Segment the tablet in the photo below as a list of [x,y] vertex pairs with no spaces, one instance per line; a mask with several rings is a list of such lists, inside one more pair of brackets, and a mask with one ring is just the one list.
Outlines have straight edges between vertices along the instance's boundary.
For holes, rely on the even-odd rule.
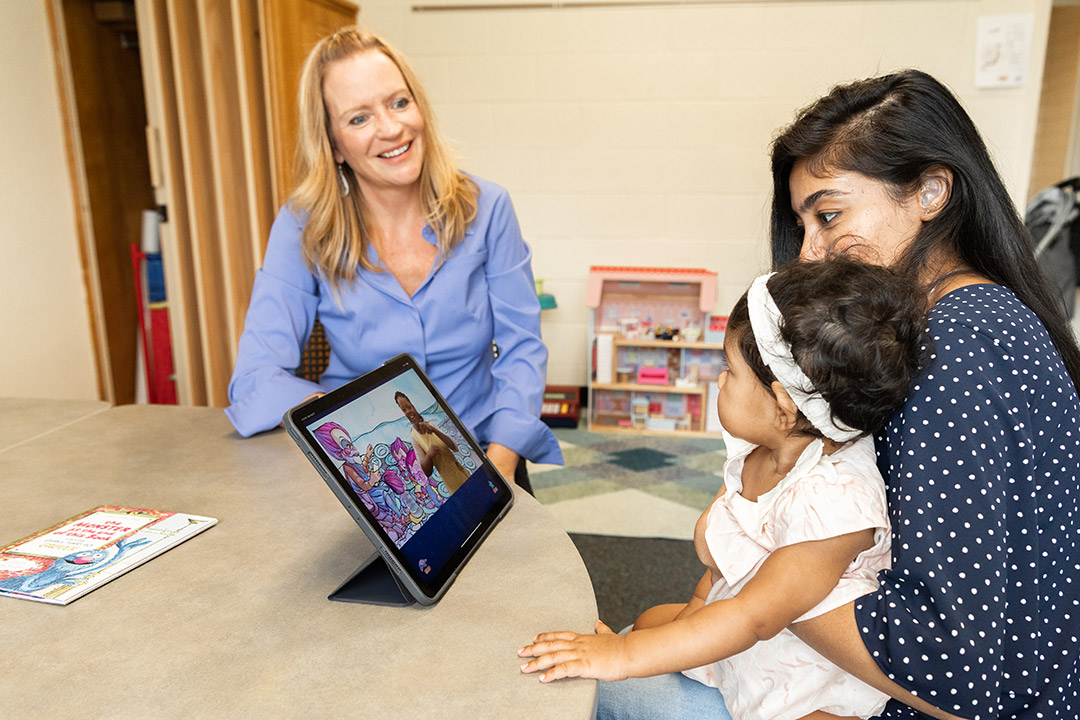
[[513,492],[412,357],[400,354],[375,370],[319,398],[310,399],[284,413],[283,424],[333,492],[379,552],[329,599],[382,604],[433,604],[439,600],[486,537],[512,506]]

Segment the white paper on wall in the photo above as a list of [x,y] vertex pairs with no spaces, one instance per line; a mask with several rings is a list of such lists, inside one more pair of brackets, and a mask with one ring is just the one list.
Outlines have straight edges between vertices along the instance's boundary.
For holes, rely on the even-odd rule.
[[980,16],[977,21],[977,31],[975,69],[975,87],[982,88],[1020,87],[1026,83],[1030,63],[1034,23],[1034,13],[1007,14]]

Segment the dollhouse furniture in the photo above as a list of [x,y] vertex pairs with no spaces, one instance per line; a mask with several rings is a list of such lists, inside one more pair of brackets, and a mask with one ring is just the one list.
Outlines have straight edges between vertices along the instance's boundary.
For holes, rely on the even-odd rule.
[[702,269],[689,269],[593,266],[589,272],[585,303],[590,310],[588,412],[589,430],[659,434],[716,435],[716,430],[708,427],[713,405],[708,402],[710,388],[726,367],[721,336],[711,335],[712,341],[704,339],[710,326],[717,328],[717,316],[711,315],[716,299],[716,273]]

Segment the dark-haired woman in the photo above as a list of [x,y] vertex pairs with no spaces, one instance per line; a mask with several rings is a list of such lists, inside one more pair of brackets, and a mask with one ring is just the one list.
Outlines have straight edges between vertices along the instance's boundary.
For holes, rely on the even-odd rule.
[[[773,144],[772,248],[774,265],[842,253],[912,272],[926,289],[933,354],[928,367],[912,387],[905,405],[876,438],[879,466],[886,480],[893,532],[892,569],[879,573],[879,590],[791,629],[844,669],[895,696],[899,685],[949,713],[968,718],[1080,718],[1080,579],[1078,466],[1080,462],[1080,355],[1061,308],[1035,265],[1031,244],[975,126],[951,92],[925,72],[907,71],[837,87],[800,113]],[[881,717],[917,717],[913,710],[891,701]]]

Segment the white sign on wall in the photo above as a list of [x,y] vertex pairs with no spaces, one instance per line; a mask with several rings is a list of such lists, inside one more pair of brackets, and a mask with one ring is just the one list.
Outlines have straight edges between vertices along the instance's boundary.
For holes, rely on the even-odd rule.
[[977,31],[975,69],[975,87],[980,88],[1020,87],[1026,83],[1030,62],[1034,21],[1034,13],[980,16],[977,21]]

